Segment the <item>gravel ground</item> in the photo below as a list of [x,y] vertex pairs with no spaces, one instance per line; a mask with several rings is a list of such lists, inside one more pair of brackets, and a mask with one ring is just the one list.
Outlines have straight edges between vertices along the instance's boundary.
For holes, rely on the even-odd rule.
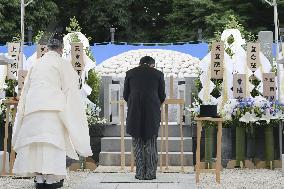
[[[219,186],[215,181],[215,174],[201,174],[200,180],[200,184],[197,185],[197,188],[212,189],[216,188],[237,189],[280,189],[284,189],[284,176],[280,169],[272,170],[262,169],[258,169],[250,170],[246,169],[242,170],[238,169],[227,169],[222,171],[221,179],[221,183]],[[0,189],[25,189],[34,188],[33,179],[14,179],[7,177],[0,177]],[[70,171],[68,177],[65,181],[63,189],[72,188],[79,184],[84,182],[87,177],[97,173],[87,172],[76,172]],[[93,189],[96,189],[95,185]],[[138,185],[142,183],[137,183]],[[194,180],[191,181],[194,182]]]
[[281,170],[281,169],[270,170],[266,169],[256,169],[250,170],[246,169],[242,170],[238,169],[226,169],[222,171],[221,178],[221,183],[220,185],[216,184],[215,179],[215,175],[213,174],[201,174],[200,184],[198,186],[201,188],[211,189],[215,188],[242,189],[284,189],[284,175]]

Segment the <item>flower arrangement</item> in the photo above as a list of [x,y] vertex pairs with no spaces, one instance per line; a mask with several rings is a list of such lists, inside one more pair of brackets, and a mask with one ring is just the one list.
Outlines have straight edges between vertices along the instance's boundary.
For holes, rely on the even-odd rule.
[[106,119],[105,118],[101,118],[99,115],[101,111],[101,108],[95,104],[90,102],[86,104],[86,112],[88,124],[89,126],[93,126],[97,124],[104,124],[106,123]]
[[253,98],[240,99],[242,100],[232,99],[230,100],[225,104],[221,114],[222,114],[224,118],[228,121],[237,122],[241,122],[245,124],[254,123],[258,125],[265,124],[274,123],[284,119],[284,105],[280,103],[277,101],[269,101],[263,97],[261,96],[257,96]]
[[[79,23],[75,17],[74,17],[70,19],[70,23],[68,27],[66,27],[66,32],[67,30],[68,34],[64,36],[63,40],[64,42],[64,50],[63,56],[65,57],[71,53],[71,43],[75,42],[79,42],[83,43],[83,48],[86,54],[95,66],[95,60],[92,53],[90,49],[89,40],[91,40],[91,38],[87,38],[86,36],[81,33],[82,29],[79,24]],[[97,71],[93,68],[89,70],[88,69],[88,73],[86,73],[85,80],[87,84],[88,85],[92,88],[92,92],[91,93],[88,97],[89,100],[96,104],[99,104],[99,93],[100,83],[101,79]]]
[[[273,127],[278,125],[279,122],[284,119],[284,105],[276,101],[270,101],[261,96],[256,96],[253,98],[249,98],[240,100],[234,99],[229,100],[225,105],[222,111],[223,117],[227,120],[227,124],[236,126],[236,158],[237,166],[241,166],[241,164],[244,164],[245,156],[245,144],[246,126],[249,126],[252,132],[255,126],[260,126],[264,127],[265,145],[265,152],[266,166],[272,168],[273,168],[274,164],[274,142]],[[254,135],[253,131],[250,135]]]
[[194,102],[193,102],[191,107],[187,107],[186,110],[189,111],[192,118],[199,116],[200,112],[200,101],[199,101],[194,98]]
[[221,113],[224,118],[228,121],[237,122],[249,123],[257,121],[256,115],[254,109],[254,99],[252,98],[248,98],[246,99],[240,99],[242,100],[232,99],[230,100],[225,104],[223,109]]

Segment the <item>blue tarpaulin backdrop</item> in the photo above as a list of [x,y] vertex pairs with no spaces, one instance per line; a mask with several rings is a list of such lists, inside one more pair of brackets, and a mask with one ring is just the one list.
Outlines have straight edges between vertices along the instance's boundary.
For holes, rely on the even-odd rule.
[[[91,50],[96,60],[96,63],[99,64],[108,59],[112,57],[128,51],[130,50],[147,49],[157,49],[172,50],[188,54],[194,57],[201,59],[205,57],[208,52],[208,44],[206,43],[202,43],[192,44],[188,43],[182,44],[131,44],[120,44],[120,45],[108,43],[103,43],[105,44],[95,44],[91,46]],[[25,46],[24,49],[24,53],[26,57],[30,57],[36,50],[36,45],[31,45],[33,46]],[[0,46],[0,53],[6,53],[7,51],[7,46]],[[275,43],[273,46],[273,54],[275,57]]]

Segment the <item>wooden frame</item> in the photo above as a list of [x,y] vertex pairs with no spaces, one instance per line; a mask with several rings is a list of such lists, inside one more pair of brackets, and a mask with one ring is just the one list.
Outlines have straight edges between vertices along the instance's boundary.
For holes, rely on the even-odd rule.
[[[180,129],[181,143],[180,147],[181,147],[180,151],[181,151],[180,159],[181,167],[181,172],[184,172],[184,150],[183,131],[183,127],[182,123],[183,117],[183,109],[185,104],[185,100],[183,99],[174,99],[173,96],[173,90],[174,86],[173,77],[172,75],[170,78],[170,95],[169,99],[166,99],[164,103],[161,106],[161,131],[160,158],[160,171],[163,172],[163,156],[164,136],[164,130],[165,130],[165,134],[166,160],[166,170],[169,170],[169,158],[168,153],[169,149],[168,140],[168,124],[169,120],[168,115],[169,105],[178,105],[180,106],[179,113],[179,121]],[[165,125],[165,129],[164,128]]]
[[17,110],[18,100],[15,98],[8,98],[2,101],[7,106],[6,115],[5,129],[4,140],[4,150],[2,162],[2,167],[1,176],[13,176],[13,174],[12,172],[16,154],[14,150],[13,149],[12,142],[11,145],[11,151],[9,161],[9,172],[7,175],[6,168],[6,154],[8,150],[8,140],[9,122],[11,106],[14,106],[12,113],[11,127],[13,128],[15,120],[15,118]]
[[[221,157],[222,131],[222,124],[225,120],[222,118],[201,117],[196,117],[195,120],[196,122],[197,120],[197,140],[196,159],[196,183],[199,183],[200,179],[199,181],[200,173],[202,172],[209,173],[207,172],[212,172],[216,174],[216,182],[220,184],[220,180],[221,180],[220,176],[221,166]],[[217,138],[217,154],[216,169],[201,169],[200,154],[200,145],[202,126],[202,121],[208,121],[217,122],[218,127]]]
[[[121,169],[122,171],[125,170],[125,138],[124,134],[125,128],[124,122],[125,118],[124,110],[125,104],[126,102],[124,100],[121,100],[117,101],[112,101],[110,102],[111,104],[118,103],[120,107],[120,116],[121,130],[120,128],[121,134]],[[134,171],[134,163],[133,148],[131,144],[131,146],[131,171]]]
[[[166,157],[166,170],[169,170],[169,158],[168,154],[169,150],[168,139],[168,124],[169,120],[168,115],[169,105],[179,105],[180,107],[179,111],[180,111],[179,117],[180,121],[179,120],[180,130],[181,143],[180,147],[181,153],[180,158],[181,168],[181,172],[184,172],[184,150],[183,131],[182,118],[183,114],[183,110],[185,102],[183,99],[166,99],[162,106],[161,107],[161,138],[160,161],[160,169],[162,173],[163,171],[163,156],[164,136],[164,129],[165,131],[165,137]],[[165,130],[164,127],[164,125],[165,126]]]

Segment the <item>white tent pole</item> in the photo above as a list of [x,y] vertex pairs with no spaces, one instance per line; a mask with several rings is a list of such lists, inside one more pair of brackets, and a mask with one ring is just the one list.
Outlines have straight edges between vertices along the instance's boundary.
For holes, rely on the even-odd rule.
[[[279,59],[279,45],[278,34],[279,36],[278,16],[277,4],[276,0],[273,0],[274,12],[274,16],[275,32],[275,36],[276,50],[276,54],[277,72],[277,79],[278,97],[278,101],[282,100],[281,99],[280,94],[281,96],[280,84],[281,80],[280,75],[280,65],[278,61]],[[282,160],[283,161],[284,154],[281,152],[283,151],[282,140],[283,140],[282,135],[283,130],[282,121],[279,125],[279,141],[280,157]],[[283,170],[283,165],[282,167],[282,172]]]
[[[274,17],[275,31],[275,35],[276,53],[277,73],[277,80],[278,98],[277,98],[279,102],[281,100],[280,95],[281,95],[280,86],[280,80],[281,82],[280,75],[280,64],[283,64],[283,58],[282,61],[279,61],[279,36],[278,38],[279,33],[278,18],[277,1],[275,0],[271,1],[267,0],[264,1],[269,4],[269,5],[274,7]],[[280,157],[282,160],[282,171],[284,171],[284,163],[283,158],[284,160],[284,154],[282,153],[283,149],[282,142],[283,138],[282,137],[283,123],[281,122],[279,126],[279,143],[280,153]]]
[[28,1],[30,2],[25,3],[25,0],[21,0],[21,36],[20,51],[21,51],[20,54],[20,60],[18,69],[21,70],[23,69],[23,51],[24,47],[25,31],[24,23],[25,17],[25,7],[29,5],[29,4],[33,2],[33,0]]
[[25,8],[25,4],[24,0],[21,0],[21,36],[20,51],[20,60],[18,69],[21,70],[23,69],[23,54],[24,38],[24,24]]

